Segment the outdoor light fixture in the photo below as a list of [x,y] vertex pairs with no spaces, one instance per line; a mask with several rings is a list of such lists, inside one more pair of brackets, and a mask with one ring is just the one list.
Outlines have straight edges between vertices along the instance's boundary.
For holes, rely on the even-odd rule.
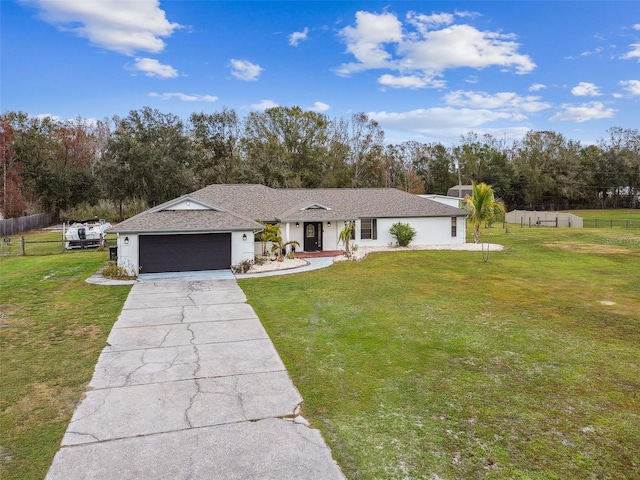
[[297,227],[295,228],[299,228],[300,225],[299,222],[296,222],[295,226]]
[[127,237],[125,237],[124,242],[125,245],[128,245],[129,243],[129,238]]
[[242,238],[244,242],[245,241],[247,240],[247,235],[245,234],[244,233]]
[[327,222],[327,225],[330,227],[331,226],[331,222],[329,222],[331,221]]

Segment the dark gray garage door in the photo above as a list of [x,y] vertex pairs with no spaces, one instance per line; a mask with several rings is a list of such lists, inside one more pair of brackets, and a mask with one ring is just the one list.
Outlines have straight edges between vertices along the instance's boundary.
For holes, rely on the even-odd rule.
[[231,233],[217,233],[215,234],[163,235],[140,235],[139,240],[139,249],[140,273],[151,273],[229,269],[231,264]]

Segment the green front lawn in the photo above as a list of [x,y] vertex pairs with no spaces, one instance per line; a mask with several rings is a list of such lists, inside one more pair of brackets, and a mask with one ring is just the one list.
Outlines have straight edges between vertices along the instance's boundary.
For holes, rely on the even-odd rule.
[[121,309],[130,287],[113,287],[90,285],[84,281],[108,260],[108,253],[94,250],[36,257],[0,257],[0,440],[0,478],[33,480],[44,477],[55,454],[74,410],[81,400],[91,377],[99,354],[106,344],[106,338]]
[[640,235],[636,232],[557,229],[512,229],[509,235],[497,227],[483,233],[483,240],[507,245],[507,251],[490,253],[489,261],[483,264],[481,252],[434,251],[377,253],[358,263],[342,263],[323,270],[298,275],[241,280],[241,285],[266,327],[305,401],[302,413],[322,432],[348,479],[499,479],[640,478]]
[[[507,245],[505,252],[491,252],[486,264],[480,252],[434,251],[372,254],[362,262],[341,263],[322,270],[297,275],[241,280],[241,285],[269,332],[304,399],[303,414],[321,429],[349,480],[359,479],[589,478],[640,478],[640,236],[637,231],[597,229],[514,228],[507,235],[498,226],[483,232],[482,240]],[[40,257],[0,258],[0,479],[43,479],[76,405],[80,402],[101,350],[130,288],[87,285],[85,279],[107,261],[108,253],[93,250]]]

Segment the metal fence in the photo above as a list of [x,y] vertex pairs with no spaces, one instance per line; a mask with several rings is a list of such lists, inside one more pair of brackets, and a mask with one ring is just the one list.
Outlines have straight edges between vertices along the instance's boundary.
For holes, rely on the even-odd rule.
[[14,235],[29,230],[38,229],[50,225],[53,220],[53,215],[49,213],[39,214],[26,216],[15,218],[0,220],[0,236],[4,237],[10,235]]
[[587,218],[583,218],[583,228],[609,228],[611,229],[616,228],[628,230],[636,230],[640,229],[640,219],[607,219]]
[[[95,247],[80,248],[66,249],[66,240],[28,240],[23,236],[18,237],[5,237],[0,244],[0,256],[27,256],[50,255],[75,252],[85,250],[96,250]],[[107,243],[106,247],[98,247],[98,250],[107,250],[116,245],[116,234],[106,237]]]

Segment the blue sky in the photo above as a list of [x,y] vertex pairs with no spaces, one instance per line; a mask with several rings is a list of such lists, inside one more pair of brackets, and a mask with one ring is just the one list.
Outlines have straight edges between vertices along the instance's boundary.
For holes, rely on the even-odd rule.
[[640,128],[640,1],[475,1],[469,2],[233,1],[0,0],[1,28],[1,111],[20,110],[32,115],[50,114],[61,119],[102,119],[147,106],[188,119],[189,113],[234,108],[241,116],[273,106],[297,106],[347,120],[354,112],[365,112],[380,123],[390,144],[410,140],[454,145],[469,131],[511,140],[522,137],[529,130],[552,130],[587,144],[606,137],[608,127]]

